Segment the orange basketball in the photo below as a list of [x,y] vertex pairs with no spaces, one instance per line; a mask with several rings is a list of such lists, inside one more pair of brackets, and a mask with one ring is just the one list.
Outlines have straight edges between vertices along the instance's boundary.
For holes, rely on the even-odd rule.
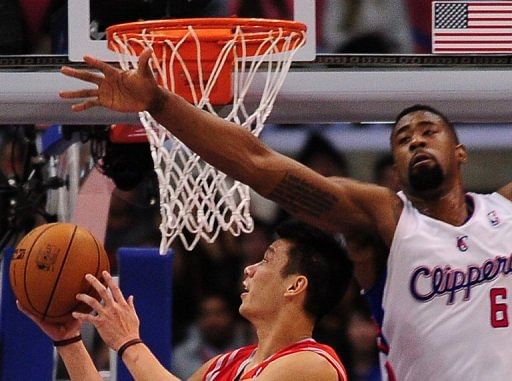
[[77,293],[86,293],[98,298],[93,288],[83,277],[88,273],[92,274],[101,280],[101,272],[110,269],[108,257],[102,245],[88,230],[70,223],[51,223],[36,227],[21,240],[14,251],[10,266],[10,283],[13,291],[22,306],[36,316],[48,322],[59,323],[69,320],[73,311],[90,312],[90,307],[76,300]]

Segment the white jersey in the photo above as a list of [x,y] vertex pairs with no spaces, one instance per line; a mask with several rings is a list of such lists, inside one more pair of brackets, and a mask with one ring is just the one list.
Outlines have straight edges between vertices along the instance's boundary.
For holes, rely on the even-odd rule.
[[404,206],[390,250],[387,266],[387,274],[382,295],[382,333],[389,347],[386,367],[388,372],[395,373],[388,378],[400,381],[424,381],[481,380],[503,381],[512,379],[512,202],[496,193],[485,195],[470,193],[466,194],[474,201],[474,211],[470,219],[461,226],[453,226],[420,213],[400,191]]

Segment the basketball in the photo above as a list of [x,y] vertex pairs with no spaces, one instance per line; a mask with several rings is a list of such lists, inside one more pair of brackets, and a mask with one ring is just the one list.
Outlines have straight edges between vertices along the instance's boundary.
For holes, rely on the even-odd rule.
[[70,223],[51,223],[36,227],[25,236],[15,248],[10,265],[10,283],[15,296],[23,307],[37,317],[52,323],[62,323],[72,319],[71,313],[75,311],[84,312],[90,312],[90,307],[76,299],[77,293],[84,293],[99,298],[92,287],[83,277],[89,273],[101,280],[101,272],[110,269],[108,257],[102,245],[88,230]]

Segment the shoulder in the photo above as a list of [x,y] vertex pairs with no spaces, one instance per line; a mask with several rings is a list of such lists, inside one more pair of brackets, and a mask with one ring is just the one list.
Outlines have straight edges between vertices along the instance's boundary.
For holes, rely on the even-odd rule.
[[512,185],[507,185],[494,192],[482,194],[478,193],[474,193],[468,192],[467,194],[471,196],[475,200],[477,205],[486,205],[494,208],[507,210],[512,212]]
[[506,185],[500,188],[497,192],[509,200],[512,201],[512,182],[511,182]]
[[364,214],[370,217],[370,226],[366,226],[363,230],[360,226],[354,225],[356,220],[352,219],[351,224],[355,226],[355,229],[349,229],[346,233],[347,235],[358,234],[362,232],[372,234],[377,233],[389,246],[405,202],[397,193],[386,187],[368,183],[351,180],[346,182],[344,188],[350,202],[360,207]]
[[193,375],[186,381],[202,381],[209,370],[212,364],[216,362],[221,356],[221,355],[217,356],[216,356],[209,360],[193,373]]
[[271,380],[292,381],[300,379],[311,381],[344,381],[338,377],[338,373],[335,367],[324,357],[313,351],[299,351],[279,358],[271,362],[256,379],[260,381]]
[[198,381],[202,380],[207,376],[214,370],[225,369],[230,369],[238,363],[248,357],[253,350],[257,346],[253,345],[249,345],[214,357],[209,360],[200,367],[191,377],[188,381]]

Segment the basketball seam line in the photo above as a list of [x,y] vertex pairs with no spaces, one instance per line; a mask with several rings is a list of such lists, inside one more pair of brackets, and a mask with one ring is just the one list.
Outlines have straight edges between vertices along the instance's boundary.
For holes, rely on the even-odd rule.
[[[23,286],[25,294],[26,299],[32,309],[32,311],[36,311],[39,315],[40,314],[42,313],[37,309],[35,307],[31,301],[29,295],[27,288],[27,280],[26,282],[27,274],[27,270],[29,266],[29,259],[32,253],[32,251],[37,242],[41,237],[41,236],[54,226],[56,224],[52,224],[49,226],[40,233],[34,240],[27,255],[27,257],[25,261],[25,265],[23,277]],[[45,316],[46,315],[42,314],[44,319]]]
[[64,267],[70,251],[70,248],[74,239],[77,230],[77,226],[75,224],[74,229],[69,241],[68,246],[66,250],[65,256],[62,262],[52,290],[44,313],[43,319],[47,317],[47,314],[51,304],[52,304],[53,298],[55,292],[61,276]]
[[[97,264],[95,273],[95,277],[99,279],[99,275],[98,272],[101,268],[101,254],[100,250],[101,250],[99,243],[94,236],[89,232],[90,236],[92,237],[96,247],[97,257]],[[85,292],[86,294],[90,295],[92,290],[93,290],[93,286],[89,284],[89,286]],[[79,306],[83,302],[77,302],[73,308],[72,308],[71,312]]]

